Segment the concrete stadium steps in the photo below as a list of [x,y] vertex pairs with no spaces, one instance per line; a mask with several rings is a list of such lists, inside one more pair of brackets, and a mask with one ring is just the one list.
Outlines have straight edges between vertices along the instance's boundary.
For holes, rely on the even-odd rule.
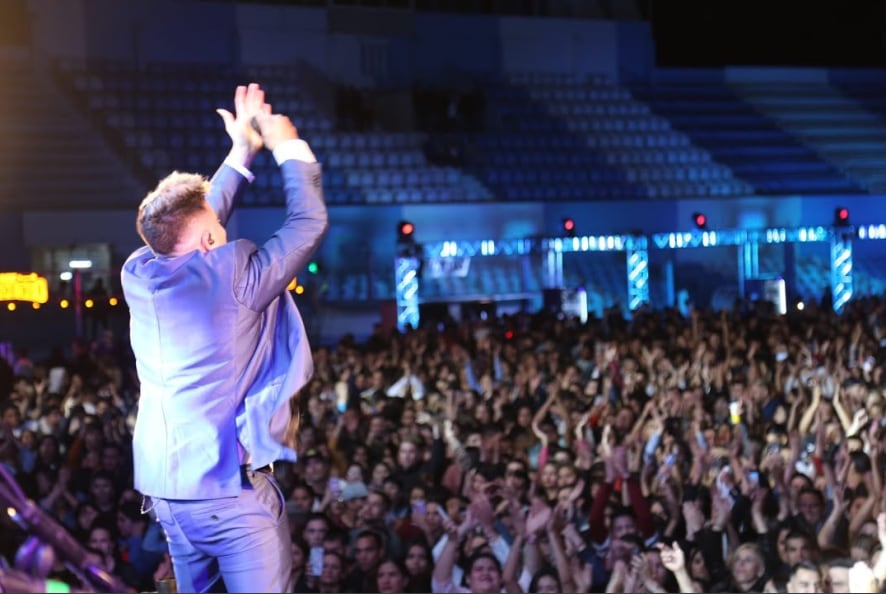
[[854,179],[871,193],[886,193],[886,171],[883,166],[886,161],[886,124],[880,115],[870,112],[856,100],[843,94],[839,89],[823,82],[776,85],[734,85],[735,89],[746,101],[778,123],[780,127],[803,141],[825,159]]
[[715,160],[728,165],[733,174],[750,183],[758,194],[832,193],[836,192],[859,193],[863,189],[816,152],[782,129],[770,118],[742,99],[736,91],[724,83],[718,73],[675,70],[658,71],[653,83],[632,85],[630,89],[635,98],[642,100],[656,113],[668,120],[674,128],[682,131],[697,145],[706,148]]

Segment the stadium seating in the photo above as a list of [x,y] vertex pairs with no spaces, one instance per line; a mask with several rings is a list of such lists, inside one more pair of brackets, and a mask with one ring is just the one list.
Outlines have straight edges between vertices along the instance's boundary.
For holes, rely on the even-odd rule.
[[466,166],[496,190],[497,195],[503,200],[573,200],[639,198],[678,198],[746,195],[752,193],[751,186],[734,177],[728,168],[714,161],[705,149],[693,145],[688,137],[673,130],[666,120],[651,113],[647,106],[634,100],[628,91],[602,76],[580,77],[526,73],[495,84],[488,84],[485,89],[489,127],[485,133],[462,133],[458,140],[465,146]]
[[[176,64],[155,65],[136,71],[119,64],[107,63],[83,65],[69,62],[59,65],[60,72],[88,108],[121,140],[121,144],[155,177],[164,175],[174,168],[183,168],[207,174],[211,173],[226,152],[228,140],[214,111],[216,107],[230,105],[232,88],[243,79],[233,68],[212,69]],[[375,204],[476,201],[494,198],[489,190],[465,173],[450,167],[439,167],[427,163],[423,149],[426,139],[418,133],[355,132],[336,130],[331,117],[318,108],[306,92],[297,83],[298,74],[294,68],[275,66],[246,68],[249,80],[258,80],[274,92],[273,103],[278,111],[291,114],[302,135],[310,140],[319,160],[323,161],[327,203],[333,204]],[[245,204],[279,206],[283,200],[279,177],[272,172],[274,165],[268,155],[260,155],[253,165],[258,180],[244,198]]]
[[28,53],[0,52],[0,79],[7,82],[0,90],[0,103],[3,107],[3,116],[0,120],[0,158],[6,164],[0,171],[0,203],[3,209],[27,208],[32,209],[67,207],[74,201],[85,207],[118,207],[136,202],[145,193],[139,181],[130,171],[128,165],[94,128],[93,122],[56,91],[51,81],[35,68]]
[[741,85],[736,88],[744,100],[754,106],[782,128],[800,139],[823,159],[854,180],[857,185],[872,193],[883,193],[886,189],[886,175],[882,167],[886,157],[886,125],[878,114],[825,82],[795,84]]
[[714,78],[702,79],[696,77],[684,79],[673,75],[652,84],[631,86],[632,95],[648,104],[652,111],[666,119],[675,129],[683,131],[694,144],[705,148],[713,158],[729,167],[733,174],[751,183],[756,194],[811,194],[856,193],[864,191],[860,185],[797,138],[783,130],[773,121],[745,101],[731,88]]

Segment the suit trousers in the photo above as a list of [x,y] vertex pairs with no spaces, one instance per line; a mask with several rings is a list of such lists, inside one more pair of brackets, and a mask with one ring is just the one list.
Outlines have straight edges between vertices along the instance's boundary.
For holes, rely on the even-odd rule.
[[219,578],[223,579],[226,592],[287,592],[291,590],[291,569],[292,557],[287,514],[285,510],[285,498],[270,471],[254,471],[245,467],[241,470],[243,489],[237,497],[201,500],[177,500],[150,498],[154,511],[167,536],[178,592],[211,592],[220,587]]

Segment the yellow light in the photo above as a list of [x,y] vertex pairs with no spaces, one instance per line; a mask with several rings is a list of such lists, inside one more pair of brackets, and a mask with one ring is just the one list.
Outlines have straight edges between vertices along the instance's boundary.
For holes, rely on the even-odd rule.
[[92,308],[94,305],[94,301],[91,299],[86,299],[84,303],[84,306],[87,308]]
[[304,293],[304,286],[300,285],[299,285],[295,287],[295,293],[300,295]]
[[297,281],[297,277],[292,279],[292,280],[287,287],[287,290],[290,291],[297,290],[297,285],[298,287]]
[[39,276],[35,273],[22,274],[18,273],[0,273],[0,301],[24,301],[46,303],[49,297],[48,282],[46,278]]
[[67,309],[69,306],[70,305],[68,300],[66,299],[62,299],[59,303],[59,304],[62,309]]
[[115,297],[111,297],[109,300],[109,304],[110,306],[114,306],[118,305],[119,300]]
[[7,309],[10,311],[15,311],[17,306],[16,305],[14,302],[9,302],[7,305]]
[[40,309],[41,306],[40,303],[34,302],[32,304],[33,309],[36,310]]

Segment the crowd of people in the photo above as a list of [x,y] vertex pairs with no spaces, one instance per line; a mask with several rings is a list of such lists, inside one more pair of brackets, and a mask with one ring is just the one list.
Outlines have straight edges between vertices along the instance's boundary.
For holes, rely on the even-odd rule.
[[[867,297],[850,303],[841,315],[814,305],[782,317],[760,307],[713,311],[641,310],[627,319],[615,310],[588,322],[542,313],[429,325],[403,333],[376,331],[364,342],[346,336],[335,346],[313,348],[314,374],[299,396],[298,461],[274,464],[291,533],[292,592],[879,592],[886,581],[886,499],[882,496],[886,444],[883,353],[886,348],[886,300]],[[127,340],[107,333],[35,361],[25,354],[1,363],[2,412],[0,460],[32,500],[76,537],[100,565],[142,592],[173,572],[161,529],[132,486],[131,434],[139,403],[139,384]],[[26,534],[3,519],[2,557],[12,566]],[[73,580],[58,560],[50,575]]]

